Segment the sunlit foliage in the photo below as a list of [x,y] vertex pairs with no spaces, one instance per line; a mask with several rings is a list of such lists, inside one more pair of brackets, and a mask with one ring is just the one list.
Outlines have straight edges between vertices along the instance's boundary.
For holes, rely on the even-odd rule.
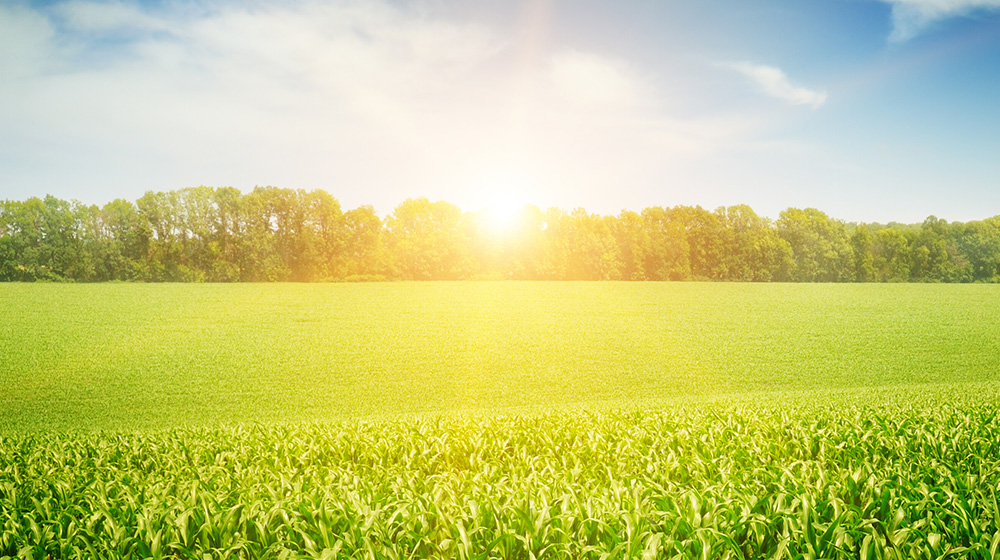
[[500,229],[489,212],[465,212],[450,203],[419,198],[405,200],[383,219],[367,206],[343,212],[338,201],[326,192],[260,187],[245,194],[234,188],[198,187],[166,192],[148,192],[134,203],[118,199],[99,208],[53,198],[0,201],[0,281],[294,281],[446,280],[473,279],[779,281],[814,282],[963,282],[1000,280],[1000,217],[966,223],[950,223],[932,217],[917,225],[847,224],[815,209],[786,209],[775,221],[759,216],[745,204],[711,210],[687,206],[645,208],[641,212],[623,211],[617,216],[600,216],[579,208],[568,211],[527,206],[506,216]]
[[21,435],[0,440],[0,555],[36,558],[425,558],[937,558],[947,555],[983,559],[998,558],[1000,523],[996,492],[1000,479],[1000,424],[996,402],[943,391],[922,398],[897,394],[883,400],[824,396],[776,405],[709,403],[616,410],[419,418],[406,420],[297,425],[256,425],[146,433],[52,434]]

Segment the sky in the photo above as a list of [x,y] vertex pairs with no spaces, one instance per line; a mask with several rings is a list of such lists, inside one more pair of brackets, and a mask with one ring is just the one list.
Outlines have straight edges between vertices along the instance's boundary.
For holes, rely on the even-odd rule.
[[815,207],[842,221],[918,223],[930,215],[956,222],[1000,215],[1000,0],[372,0],[58,1],[0,0],[0,200],[50,195],[95,204],[194,186],[233,186],[247,192],[259,185],[326,190],[347,209],[370,204],[383,216],[408,197],[445,200],[469,211],[511,202],[611,214],[653,206],[749,204],[759,215],[777,218],[782,209]]

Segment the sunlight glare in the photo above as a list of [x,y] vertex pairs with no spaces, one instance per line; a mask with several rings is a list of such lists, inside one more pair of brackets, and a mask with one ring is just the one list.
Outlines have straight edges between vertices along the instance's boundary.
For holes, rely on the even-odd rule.
[[519,203],[514,197],[502,192],[495,192],[488,199],[486,205],[483,209],[487,223],[492,230],[499,232],[508,232],[515,228],[524,205]]
[[497,177],[481,186],[480,211],[486,225],[496,233],[509,233],[514,230],[526,205],[523,195],[527,188],[527,184],[523,181],[508,177]]

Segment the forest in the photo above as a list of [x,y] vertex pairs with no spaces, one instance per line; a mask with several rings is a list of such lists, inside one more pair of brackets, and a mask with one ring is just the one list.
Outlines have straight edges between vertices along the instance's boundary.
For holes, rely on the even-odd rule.
[[370,205],[345,211],[327,191],[258,187],[246,194],[233,187],[199,187],[146,194],[134,202],[119,199],[100,206],[48,197],[0,201],[0,281],[72,281],[211,282],[437,280],[517,279],[532,280],[661,280],[835,282],[1000,282],[1000,216],[962,223],[929,217],[919,224],[857,224],[837,220],[816,209],[786,208],[775,221],[758,215],[746,204],[707,210],[697,206],[651,207],[607,217],[578,209],[524,207],[510,229],[493,228],[482,212],[467,212],[448,202],[420,198],[404,200],[383,220]]

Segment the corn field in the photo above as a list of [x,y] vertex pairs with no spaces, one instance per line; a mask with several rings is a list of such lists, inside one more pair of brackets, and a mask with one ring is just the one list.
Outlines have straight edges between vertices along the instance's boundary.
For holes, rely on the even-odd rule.
[[648,558],[750,559],[755,558],[1000,558],[1000,403],[948,396],[947,391],[932,399],[853,404],[847,396],[836,403],[775,405],[720,402],[659,407],[424,417],[373,421],[351,420],[332,423],[258,424],[145,432],[36,432],[0,438],[0,558],[461,558],[561,559]]

